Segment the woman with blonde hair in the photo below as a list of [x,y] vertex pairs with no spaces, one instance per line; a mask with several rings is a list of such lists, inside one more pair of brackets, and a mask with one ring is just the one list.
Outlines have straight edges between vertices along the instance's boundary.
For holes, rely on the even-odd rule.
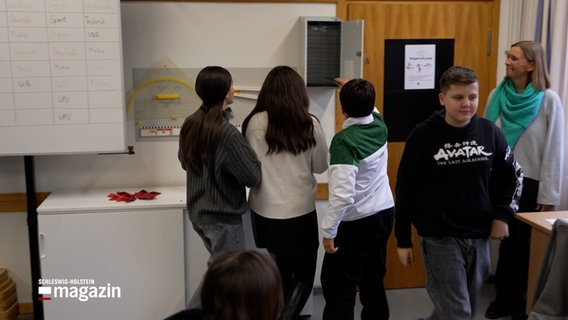
[[[564,136],[564,122],[563,107],[557,93],[551,89],[545,54],[542,44],[532,41],[521,41],[512,45],[507,54],[505,79],[490,94],[486,110],[486,118],[495,122],[502,130],[517,160],[522,166],[524,175],[522,195],[520,199],[518,212],[551,211],[560,203],[561,181],[563,174]],[[526,304],[529,250],[530,226],[514,219],[509,223],[509,237],[501,241],[495,277],[496,298],[487,309],[485,316],[490,319],[495,319],[509,315],[514,319],[526,319]]]

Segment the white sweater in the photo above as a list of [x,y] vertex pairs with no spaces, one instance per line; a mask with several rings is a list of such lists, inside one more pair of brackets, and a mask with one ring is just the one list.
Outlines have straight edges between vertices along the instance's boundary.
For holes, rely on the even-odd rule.
[[[514,155],[516,159],[522,166],[524,177],[539,181],[539,189],[537,199],[537,204],[558,205],[560,201],[561,187],[563,173],[564,157],[564,118],[562,105],[557,93],[547,88],[544,93],[543,99],[538,113],[533,121],[524,131],[520,136],[513,150]],[[502,126],[500,117],[496,120],[496,124],[500,127]],[[490,94],[487,101],[489,102],[493,96],[494,90]]]
[[249,205],[252,210],[264,217],[274,219],[287,219],[301,216],[315,210],[315,194],[317,190],[317,181],[313,173],[322,173],[328,168],[328,154],[327,143],[319,121],[314,118],[314,134],[317,146],[297,155],[287,152],[274,153],[267,155],[268,146],[265,137],[268,121],[267,111],[255,114],[250,120],[245,135],[247,141],[256,154],[261,163],[262,180],[260,184],[250,189],[249,198]]

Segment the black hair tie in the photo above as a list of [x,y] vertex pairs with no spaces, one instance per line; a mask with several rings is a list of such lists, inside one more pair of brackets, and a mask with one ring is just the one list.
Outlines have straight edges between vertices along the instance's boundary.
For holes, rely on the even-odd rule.
[[207,113],[209,109],[210,108],[204,105],[201,105],[200,108],[200,110],[204,112],[205,113]]

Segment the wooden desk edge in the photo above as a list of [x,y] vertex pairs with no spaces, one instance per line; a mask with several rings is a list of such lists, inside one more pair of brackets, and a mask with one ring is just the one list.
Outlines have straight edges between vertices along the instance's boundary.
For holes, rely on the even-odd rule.
[[546,219],[551,219],[568,218],[568,211],[545,211],[543,212],[535,212],[517,213],[516,218],[528,224],[532,227],[541,231],[547,234],[550,234],[552,229],[552,224]]
[[[27,204],[26,193],[9,193],[7,194],[0,194],[0,212],[27,212]],[[36,200],[38,207],[45,199],[51,192],[37,192],[36,195]]]
[[548,246],[549,238],[553,225],[546,219],[568,218],[568,211],[549,211],[545,212],[537,212],[519,213],[515,216],[520,220],[530,225],[532,230],[531,236],[529,264],[527,290],[527,298],[526,313],[529,315],[532,309],[535,290],[544,257]]

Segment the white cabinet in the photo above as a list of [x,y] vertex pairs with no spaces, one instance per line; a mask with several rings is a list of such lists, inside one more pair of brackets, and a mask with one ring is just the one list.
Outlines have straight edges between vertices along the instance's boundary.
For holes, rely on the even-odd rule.
[[[42,287],[50,287],[51,292],[42,296],[52,299],[43,301],[45,320],[90,319],[123,319],[150,320],[161,319],[184,308],[185,304],[184,229],[185,188],[155,188],[163,194],[152,200],[138,200],[129,203],[109,201],[106,195],[114,190],[94,190],[71,192],[53,192],[38,208],[38,221]],[[107,297],[97,297],[102,289],[107,287]],[[116,287],[121,292],[118,298]],[[81,295],[81,290],[89,293]],[[139,190],[125,190],[134,192]]]

